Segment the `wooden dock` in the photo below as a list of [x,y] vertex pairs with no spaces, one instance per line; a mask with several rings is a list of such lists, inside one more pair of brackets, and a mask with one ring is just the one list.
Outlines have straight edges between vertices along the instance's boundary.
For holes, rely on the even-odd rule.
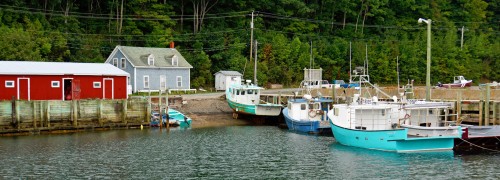
[[95,129],[104,129],[131,128],[138,127],[144,124],[148,126],[151,109],[148,100],[149,99],[139,98],[134,99],[116,100],[84,100],[62,101],[58,100],[42,101],[0,101],[0,135],[15,134],[35,134],[53,131],[65,131]]

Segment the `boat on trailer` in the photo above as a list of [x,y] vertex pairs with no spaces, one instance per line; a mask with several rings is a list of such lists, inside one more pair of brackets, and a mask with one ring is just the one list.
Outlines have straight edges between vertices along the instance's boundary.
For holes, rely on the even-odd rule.
[[329,124],[327,114],[334,100],[320,97],[318,98],[312,98],[308,93],[301,98],[295,98],[288,100],[287,107],[282,110],[288,129],[299,132],[316,134],[321,132],[321,130],[329,127]]
[[266,102],[260,99],[260,93],[264,88],[258,86],[250,83],[247,79],[247,83],[243,84],[234,84],[226,89],[226,99],[230,107],[234,111],[233,117],[236,118],[238,114],[244,114],[260,116],[278,116],[281,112],[282,105],[274,103]]
[[438,87],[449,88],[457,88],[470,87],[472,84],[472,80],[467,80],[463,77],[465,76],[455,76],[454,79],[453,83],[444,84],[438,83]]

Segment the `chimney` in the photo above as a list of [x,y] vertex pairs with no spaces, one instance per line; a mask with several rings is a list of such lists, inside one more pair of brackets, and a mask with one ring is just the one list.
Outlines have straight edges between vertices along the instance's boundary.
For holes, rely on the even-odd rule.
[[170,48],[175,48],[174,43],[172,40],[170,43]]

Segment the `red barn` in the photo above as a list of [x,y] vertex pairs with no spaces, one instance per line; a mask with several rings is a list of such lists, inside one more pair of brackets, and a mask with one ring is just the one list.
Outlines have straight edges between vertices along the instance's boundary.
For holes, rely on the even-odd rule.
[[90,99],[126,99],[128,96],[127,89],[129,73],[126,72],[108,63],[78,63],[56,62],[41,62],[19,61],[0,61],[0,100],[10,100],[13,98],[20,100],[57,100]]

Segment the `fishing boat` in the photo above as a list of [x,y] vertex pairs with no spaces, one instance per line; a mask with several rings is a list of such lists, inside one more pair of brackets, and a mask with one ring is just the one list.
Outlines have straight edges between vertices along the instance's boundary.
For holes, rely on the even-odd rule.
[[457,88],[470,87],[472,84],[472,80],[467,80],[463,77],[465,76],[455,76],[454,79],[453,83],[444,84],[438,83],[438,87],[449,88]]
[[291,130],[304,133],[310,133],[315,134],[319,133],[324,129],[329,127],[327,113],[334,100],[320,97],[321,98],[313,98],[308,93],[301,98],[295,98],[288,100],[287,108],[283,108],[283,113],[288,129]]
[[226,99],[231,109],[233,109],[234,115],[236,119],[238,114],[243,114],[261,116],[278,116],[281,112],[282,105],[268,102],[266,102],[260,99],[260,92],[265,88],[252,84],[248,79],[245,84],[233,84],[228,88],[226,90]]
[[[168,122],[171,127],[179,126],[182,127],[188,127],[191,125],[192,119],[186,116],[180,112],[174,109],[170,108],[168,108]],[[155,127],[156,127],[160,126],[160,114],[157,112],[153,112],[151,116],[150,126]],[[167,124],[167,115],[163,114],[161,119],[161,123],[165,124],[166,122]]]
[[411,105],[407,108],[405,104],[397,103],[392,103],[378,102],[377,98],[367,99],[360,98],[357,93],[350,104],[342,104],[334,105],[332,110],[328,112],[330,123],[335,139],[340,143],[345,145],[378,150],[401,152],[452,150],[455,138],[461,138],[462,131],[460,126],[444,126],[439,120],[434,114],[440,113],[441,106],[433,104],[415,105]]

